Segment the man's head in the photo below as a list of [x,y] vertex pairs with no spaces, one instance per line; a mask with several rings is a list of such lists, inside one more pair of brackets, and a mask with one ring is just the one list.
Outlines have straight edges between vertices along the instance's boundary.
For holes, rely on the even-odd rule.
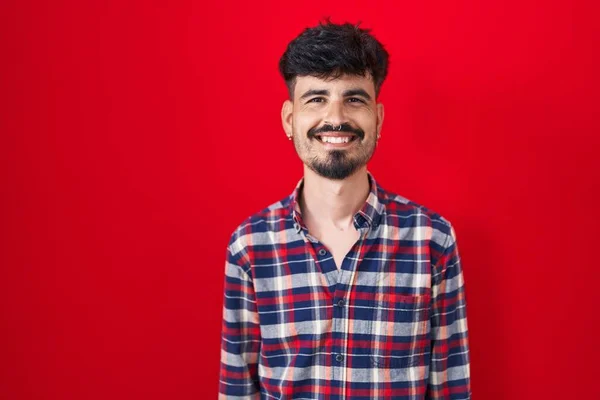
[[365,30],[350,24],[337,25],[328,21],[313,28],[307,28],[289,44],[280,61],[280,71],[287,84],[290,98],[284,102],[282,110],[282,121],[285,132],[293,140],[298,155],[307,166],[321,176],[331,179],[344,179],[366,164],[373,155],[383,122],[383,105],[377,102],[377,97],[387,73],[388,53],[378,41]]

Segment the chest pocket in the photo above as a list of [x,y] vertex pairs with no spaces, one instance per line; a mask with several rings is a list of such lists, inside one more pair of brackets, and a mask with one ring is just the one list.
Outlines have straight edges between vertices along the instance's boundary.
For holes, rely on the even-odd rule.
[[372,336],[371,355],[371,360],[373,364],[383,368],[404,368],[429,364],[430,350],[430,324],[429,320],[430,294],[418,295],[405,295],[388,292],[377,294],[373,302],[373,315],[370,332]]

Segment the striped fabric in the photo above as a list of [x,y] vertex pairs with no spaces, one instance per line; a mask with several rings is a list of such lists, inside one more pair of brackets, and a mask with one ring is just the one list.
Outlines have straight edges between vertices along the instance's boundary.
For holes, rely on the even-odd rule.
[[401,196],[385,191],[368,172],[371,188],[366,204],[354,215],[354,224],[361,237],[346,256],[339,271],[326,247],[310,235],[302,219],[297,200],[303,184],[301,180],[292,194],[243,222],[234,232],[229,243],[226,262],[219,392],[219,399],[329,399],[333,400],[402,399],[470,399],[469,354],[463,274],[453,226],[444,217]]

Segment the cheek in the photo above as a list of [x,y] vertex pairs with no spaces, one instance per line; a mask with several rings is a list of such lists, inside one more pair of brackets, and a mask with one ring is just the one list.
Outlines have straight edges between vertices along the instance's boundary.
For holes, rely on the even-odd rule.
[[305,134],[309,131],[308,130],[318,125],[320,120],[313,115],[301,114],[303,115],[298,115],[293,118],[293,129],[298,132]]
[[369,116],[363,116],[362,118],[358,119],[357,118],[357,122],[361,128],[365,131],[366,134],[370,134],[375,132],[376,130],[377,122],[377,118],[372,115],[367,115]]

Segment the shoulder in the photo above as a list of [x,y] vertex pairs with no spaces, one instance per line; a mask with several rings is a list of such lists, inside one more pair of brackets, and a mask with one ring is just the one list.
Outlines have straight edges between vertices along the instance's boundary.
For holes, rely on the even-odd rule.
[[235,228],[230,237],[228,247],[228,251],[234,256],[248,252],[248,248],[266,244],[272,240],[273,233],[280,232],[286,229],[288,226],[293,225],[292,218],[289,210],[289,206],[291,199],[291,195],[285,198],[273,203],[259,211],[252,214],[246,218]]
[[448,240],[452,234],[453,228],[451,222],[438,212],[426,206],[394,192],[379,188],[381,201],[385,204],[385,213],[384,217],[387,224],[397,226],[401,229],[421,229],[427,232],[426,234],[434,246],[444,247]]

